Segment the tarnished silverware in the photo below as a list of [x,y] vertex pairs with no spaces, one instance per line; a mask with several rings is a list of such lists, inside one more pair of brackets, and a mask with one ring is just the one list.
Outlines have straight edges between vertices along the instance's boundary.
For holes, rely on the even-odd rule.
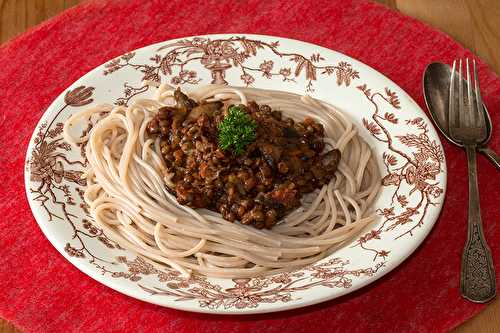
[[[468,164],[469,194],[468,221],[468,231],[467,240],[462,257],[460,289],[463,297],[474,302],[484,303],[495,297],[496,291],[495,273],[490,250],[484,237],[480,209],[479,191],[477,180],[476,151],[477,146],[486,140],[488,136],[485,113],[482,112],[483,106],[477,73],[475,60],[473,60],[473,77],[471,77],[468,58],[466,61],[466,69],[467,85],[465,90],[462,72],[462,60],[460,59],[458,65],[458,95],[455,89],[455,78],[456,61],[454,61],[450,76],[449,111],[448,124],[450,137],[464,147],[466,151]],[[474,80],[474,89],[471,87]]]
[[[461,144],[452,139],[449,134],[448,123],[449,90],[451,73],[451,69],[449,65],[436,62],[428,65],[424,73],[423,86],[425,102],[428,109],[434,122],[443,135],[450,141],[456,145],[461,146]],[[478,145],[478,151],[484,154],[500,169],[500,156],[491,149],[486,146],[492,134],[492,124],[486,107],[483,103],[483,111],[485,115],[485,121],[487,132],[486,140]],[[466,85],[465,79],[459,77],[456,71],[454,77],[456,83],[459,79],[464,80],[463,84]],[[457,93],[458,86],[455,84],[455,93]]]

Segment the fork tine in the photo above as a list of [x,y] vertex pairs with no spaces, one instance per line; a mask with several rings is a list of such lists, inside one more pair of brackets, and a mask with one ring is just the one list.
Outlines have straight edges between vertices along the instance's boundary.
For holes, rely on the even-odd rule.
[[449,98],[448,120],[448,125],[449,131],[452,127],[456,127],[455,123],[456,121],[455,99],[455,78],[456,64],[456,60],[454,60],[453,63],[451,71],[450,79]]
[[458,79],[459,81],[458,106],[458,114],[459,124],[465,124],[464,121],[464,104],[463,85],[462,64],[462,59],[459,59],[459,70],[458,68],[459,75]]
[[485,122],[483,104],[481,95],[480,91],[479,80],[476,67],[476,62],[474,58],[473,59],[473,71],[474,79],[475,87],[474,85],[475,91],[476,107],[477,113],[476,118],[479,122],[478,126],[481,127],[485,125]]
[[467,92],[467,106],[465,111],[466,113],[465,117],[466,123],[469,127],[470,126],[474,123],[476,118],[474,113],[473,112],[474,108],[474,104],[472,98],[472,86],[470,68],[469,64],[469,60],[470,59],[466,58],[466,64]]

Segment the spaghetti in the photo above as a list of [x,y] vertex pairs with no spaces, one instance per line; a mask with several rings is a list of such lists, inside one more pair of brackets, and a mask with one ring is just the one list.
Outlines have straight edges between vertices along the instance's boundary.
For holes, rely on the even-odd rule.
[[[84,144],[88,167],[86,171],[87,185],[84,197],[94,221],[108,236],[123,247],[133,251],[156,264],[167,265],[187,276],[194,272],[203,275],[227,278],[243,278],[292,270],[324,258],[349,241],[375,218],[369,209],[380,188],[380,176],[369,146],[360,138],[355,127],[348,118],[330,105],[307,96],[268,90],[209,85],[200,87],[189,93],[189,97],[198,101],[222,101],[226,104],[246,104],[253,100],[279,110],[296,121],[309,116],[324,126],[326,147],[341,150],[342,156],[335,178],[318,190],[303,197],[300,207],[289,214],[270,230],[259,230],[252,227],[227,221],[218,213],[205,209],[194,209],[178,204],[175,197],[169,192],[167,186],[171,186],[160,149],[160,139],[148,137],[146,127],[160,107],[173,104],[173,88],[166,85],[159,85],[153,99],[141,99],[128,106],[99,105],[72,115],[64,125],[64,139],[73,144]],[[90,121],[93,125],[91,132],[81,137],[71,135],[73,125]]]

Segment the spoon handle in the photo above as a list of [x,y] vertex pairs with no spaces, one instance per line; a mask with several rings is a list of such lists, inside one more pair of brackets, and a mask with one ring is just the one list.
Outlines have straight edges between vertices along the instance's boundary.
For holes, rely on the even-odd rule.
[[468,231],[467,240],[462,257],[461,270],[461,282],[460,284],[462,296],[467,299],[474,302],[483,303],[488,301],[495,297],[496,291],[496,284],[495,273],[490,250],[484,237],[480,211],[479,194],[477,179],[476,154],[476,145],[464,145],[467,154],[468,168],[469,192],[468,223]]
[[498,169],[500,169],[500,157],[496,152],[491,149],[487,147],[482,147],[477,149],[486,156],[497,168]]

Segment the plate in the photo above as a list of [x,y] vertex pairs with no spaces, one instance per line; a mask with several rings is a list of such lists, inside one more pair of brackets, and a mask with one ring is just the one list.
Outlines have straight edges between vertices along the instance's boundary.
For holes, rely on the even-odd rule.
[[[446,188],[446,165],[443,150],[437,134],[424,112],[400,87],[370,67],[343,54],[309,43],[278,37],[243,34],[224,34],[182,38],[151,45],[115,58],[86,74],[63,92],[48,108],[34,131],[27,151],[25,175],[25,186],[32,211],[42,231],[59,252],[81,271],[98,281],[120,292],[147,302],[189,311],[225,314],[263,313],[302,307],[335,298],[356,290],[376,280],[396,267],[413,252],[429,233],[441,210]],[[330,103],[349,116],[358,127],[361,135],[373,149],[382,175],[382,190],[374,205],[378,218],[353,241],[328,257],[312,265],[293,272],[249,279],[219,279],[196,276],[186,280],[173,270],[159,270],[143,260],[134,253],[123,249],[92,224],[82,197],[85,181],[81,178],[84,159],[80,150],[72,147],[62,139],[62,124],[71,114],[98,103],[129,104],[134,98],[152,96],[151,88],[141,85],[144,79],[167,83],[188,90],[201,84],[216,83],[287,91],[299,94],[307,94]]]

